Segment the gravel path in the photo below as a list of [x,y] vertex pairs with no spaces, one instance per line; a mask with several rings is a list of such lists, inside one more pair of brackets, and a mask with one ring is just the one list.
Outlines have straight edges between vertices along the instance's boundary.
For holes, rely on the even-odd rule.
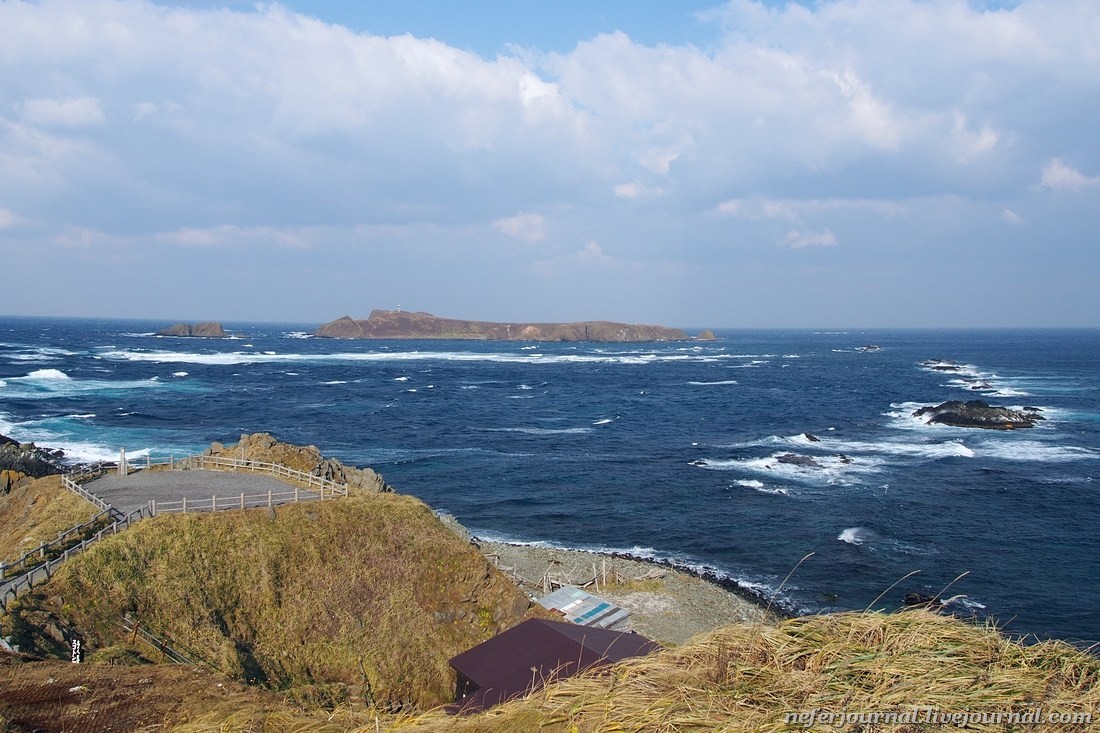
[[[273,477],[257,474],[192,469],[172,471],[141,470],[124,477],[112,473],[84,484],[84,488],[98,496],[104,501],[124,513],[132,512],[148,504],[149,500],[164,501],[179,501],[186,497],[188,501],[205,501],[208,505],[212,496],[229,499],[239,497],[241,493],[252,495],[292,491],[294,486]],[[301,498],[316,496],[315,492],[300,489]]]
[[485,554],[532,597],[543,596],[542,578],[549,570],[569,582],[580,585],[593,578],[593,567],[602,580],[605,567],[610,581],[605,585],[587,590],[631,612],[624,629],[631,629],[665,645],[680,645],[697,634],[735,623],[761,623],[766,616],[761,606],[700,578],[662,565],[586,552],[492,542],[478,539],[477,543]]

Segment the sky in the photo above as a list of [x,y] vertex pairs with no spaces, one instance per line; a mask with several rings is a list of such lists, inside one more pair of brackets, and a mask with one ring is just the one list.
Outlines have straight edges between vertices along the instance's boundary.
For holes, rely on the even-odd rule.
[[0,0],[0,314],[315,323],[397,307],[449,317],[501,321],[613,320],[687,327],[1097,327],[1100,312],[1100,0],[864,0],[768,1],[432,1]]

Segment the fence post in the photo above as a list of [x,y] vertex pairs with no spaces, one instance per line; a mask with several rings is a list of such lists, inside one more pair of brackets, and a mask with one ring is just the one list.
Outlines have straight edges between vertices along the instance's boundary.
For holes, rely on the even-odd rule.
[[156,516],[156,500],[152,499],[149,504],[150,508],[151,516]]
[[211,511],[217,512],[216,511],[216,495],[212,495],[212,504]]
[[187,512],[187,500],[186,496],[183,497],[182,508],[182,513],[186,514]]
[[245,508],[245,496],[244,492],[241,492],[240,497],[240,508],[243,509]]
[[268,507],[270,508],[273,506],[272,501],[272,492],[269,488],[268,495]]
[[299,500],[299,490],[298,486],[295,486],[294,491],[294,500],[296,504]]
[[0,562],[0,580],[3,580],[5,576],[5,571],[8,567],[2,562]]

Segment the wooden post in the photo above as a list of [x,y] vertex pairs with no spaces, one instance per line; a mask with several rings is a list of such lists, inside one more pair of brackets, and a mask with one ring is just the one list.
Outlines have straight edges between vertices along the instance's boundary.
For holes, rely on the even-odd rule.
[[299,503],[299,487],[295,484],[294,491],[294,499],[295,503]]
[[241,492],[240,497],[240,508],[243,509],[245,508],[245,496],[244,492]]
[[215,511],[216,513],[216,495],[212,495],[212,506],[211,511]]
[[183,498],[182,511],[182,513],[186,514],[187,512],[187,499],[185,495]]
[[120,448],[120,457],[118,467],[118,476],[126,476],[126,461],[125,448]]
[[146,467],[149,468],[151,467],[151,452],[147,454],[146,459]]
[[45,548],[46,544],[44,541],[40,542],[39,553],[40,557],[44,558],[45,556]]
[[273,505],[272,500],[272,492],[269,488],[268,495],[268,506],[270,509]]
[[149,502],[151,516],[156,516],[156,500],[154,499]]

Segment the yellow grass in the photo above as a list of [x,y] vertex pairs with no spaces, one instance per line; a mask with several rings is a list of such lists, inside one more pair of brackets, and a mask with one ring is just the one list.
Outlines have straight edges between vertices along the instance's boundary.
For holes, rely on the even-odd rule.
[[[530,601],[473,548],[444,527],[423,503],[408,496],[363,493],[344,499],[245,511],[159,516],[94,546],[89,552],[64,564],[51,582],[16,605],[21,615],[49,614],[86,633],[92,650],[133,641],[119,623],[127,613],[153,634],[170,637],[181,651],[237,678],[281,690],[299,689],[306,700],[355,701],[387,709],[426,709],[450,700],[455,682],[446,660],[524,618]],[[154,661],[160,657],[148,646],[142,652]]]
[[23,553],[38,547],[41,542],[49,542],[57,538],[58,533],[89,520],[99,512],[94,505],[63,487],[59,475],[39,479],[0,496],[0,559],[6,562],[13,562]]

